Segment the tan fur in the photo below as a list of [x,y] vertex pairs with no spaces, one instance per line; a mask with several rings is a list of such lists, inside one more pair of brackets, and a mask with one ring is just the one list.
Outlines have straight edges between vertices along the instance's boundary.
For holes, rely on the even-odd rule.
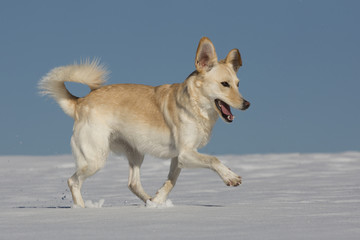
[[[100,86],[105,80],[106,70],[96,62],[87,62],[82,64],[56,68],[41,80],[40,87],[44,93],[50,95],[55,98],[66,113],[74,118],[74,129],[71,143],[77,166],[77,170],[68,182],[73,198],[74,204],[84,207],[84,203],[80,191],[83,181],[103,167],[110,150],[119,154],[125,154],[129,161],[129,189],[145,202],[150,199],[154,202],[161,203],[165,201],[169,193],[174,186],[182,168],[191,167],[204,167],[216,171],[226,184],[230,186],[238,186],[241,182],[241,178],[226,167],[215,157],[198,153],[197,149],[206,145],[210,139],[212,129],[219,115],[223,115],[223,109],[215,103],[216,99],[221,99],[220,105],[227,104],[235,108],[243,110],[249,107],[249,103],[242,98],[238,91],[237,85],[239,81],[235,73],[242,64],[238,49],[231,50],[225,60],[218,62],[214,46],[209,39],[204,37],[200,41],[196,55],[195,62],[196,70],[182,83],[155,87],[135,84],[120,84]],[[140,167],[146,153],[161,158],[172,158],[168,180],[152,199],[143,189],[140,180]],[[64,86],[65,81],[81,82],[90,86],[92,90],[85,98],[78,98],[71,95]],[[227,82],[229,86],[222,86],[223,82]],[[232,116],[228,116],[227,121],[232,120]]]

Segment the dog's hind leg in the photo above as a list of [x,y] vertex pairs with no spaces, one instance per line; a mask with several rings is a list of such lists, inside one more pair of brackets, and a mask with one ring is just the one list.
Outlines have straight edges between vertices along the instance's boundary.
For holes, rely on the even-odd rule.
[[144,190],[141,183],[140,176],[140,168],[144,159],[144,156],[135,150],[131,149],[126,151],[126,155],[128,159],[129,163],[129,173],[128,186],[131,191],[138,197],[143,201],[146,203],[147,200],[151,198]]
[[68,180],[68,185],[72,194],[73,201],[74,205],[85,207],[84,201],[81,194],[81,188],[84,181],[89,177],[93,175],[98,171],[104,166],[109,152],[107,136],[105,132],[97,131],[96,129],[92,129],[92,131],[87,131],[83,127],[82,132],[74,131],[74,135],[72,136],[71,143],[73,154],[76,160],[76,164],[77,168],[76,172]]
[[151,199],[151,201],[157,203],[161,203],[165,202],[171,190],[172,190],[176,183],[178,177],[181,171],[181,170],[178,166],[178,158],[176,157],[171,160],[170,170],[168,175],[168,179],[164,184],[158,191],[155,197]]

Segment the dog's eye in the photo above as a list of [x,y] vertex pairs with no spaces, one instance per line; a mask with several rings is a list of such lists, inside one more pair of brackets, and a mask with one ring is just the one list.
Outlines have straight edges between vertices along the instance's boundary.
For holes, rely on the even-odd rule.
[[237,82],[237,87],[239,87],[239,82]]
[[222,86],[226,87],[230,87],[229,83],[227,82],[221,82]]

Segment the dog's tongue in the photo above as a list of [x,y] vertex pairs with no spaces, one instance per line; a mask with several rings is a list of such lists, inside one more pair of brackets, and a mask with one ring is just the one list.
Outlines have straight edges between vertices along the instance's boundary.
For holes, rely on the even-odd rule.
[[221,104],[221,109],[224,114],[227,115],[229,120],[233,120],[234,118],[234,117],[231,112],[230,108],[226,103],[222,103],[224,104]]

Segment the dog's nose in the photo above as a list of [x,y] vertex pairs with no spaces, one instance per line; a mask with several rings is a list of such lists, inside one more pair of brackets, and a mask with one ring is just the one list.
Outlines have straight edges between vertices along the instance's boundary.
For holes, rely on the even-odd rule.
[[250,102],[249,102],[245,100],[244,99],[243,106],[242,110],[245,110],[249,108],[250,106]]

